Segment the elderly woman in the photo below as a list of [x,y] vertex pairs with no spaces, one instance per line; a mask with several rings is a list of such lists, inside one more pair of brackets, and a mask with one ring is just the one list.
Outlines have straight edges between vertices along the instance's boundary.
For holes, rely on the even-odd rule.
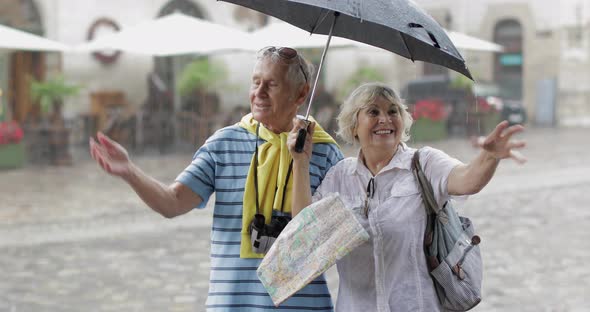
[[[416,150],[406,145],[412,120],[406,106],[395,91],[381,83],[368,83],[357,88],[343,105],[338,118],[340,135],[346,142],[360,144],[359,156],[344,159],[330,169],[313,196],[310,192],[309,162],[312,143],[307,139],[303,153],[293,152],[298,128],[306,126],[303,122],[296,119],[288,143],[294,162],[293,215],[314,201],[319,200],[331,193],[338,192],[346,206],[353,210],[359,221],[370,235],[370,240],[353,251],[337,263],[340,280],[336,311],[437,311],[441,310],[427,267],[423,247],[426,215],[418,185],[411,171],[411,159]],[[465,195],[478,193],[490,180],[501,159],[512,158],[520,162],[525,160],[520,154],[512,149],[524,147],[524,141],[510,141],[512,135],[523,130],[523,126],[513,126],[509,128],[507,122],[501,122],[484,141],[479,155],[467,165],[439,150],[428,147],[421,149],[420,162],[427,177],[432,184],[437,202],[442,204],[452,195]],[[313,131],[314,125],[309,125],[309,132]]]

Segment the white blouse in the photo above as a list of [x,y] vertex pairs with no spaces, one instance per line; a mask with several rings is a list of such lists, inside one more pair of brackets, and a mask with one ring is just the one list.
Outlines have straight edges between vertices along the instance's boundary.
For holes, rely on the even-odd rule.
[[[423,237],[425,229],[425,212],[418,185],[411,171],[411,161],[415,150],[402,144],[388,165],[374,177],[359,157],[344,159],[330,169],[312,199],[316,201],[331,193],[339,193],[345,205],[354,211],[357,218],[370,235],[370,240],[357,248],[337,263],[337,268],[339,275],[339,291],[336,307],[337,312],[352,311],[440,311],[440,306],[430,277],[428,272],[423,249]],[[437,202],[442,205],[448,198],[447,181],[450,171],[461,162],[434,148],[426,147],[421,149],[420,162],[427,177],[432,184]],[[374,194],[368,201],[368,217],[365,216],[365,201],[367,197],[367,186],[371,178],[374,178],[374,185],[369,192]]]

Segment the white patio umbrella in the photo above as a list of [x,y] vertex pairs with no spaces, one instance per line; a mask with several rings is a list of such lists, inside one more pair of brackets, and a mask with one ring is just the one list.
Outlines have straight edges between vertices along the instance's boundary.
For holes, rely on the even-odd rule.
[[455,46],[459,49],[476,51],[499,52],[503,51],[503,47],[495,43],[491,42],[475,37],[467,35],[463,33],[452,31],[446,30],[447,34]]
[[0,25],[0,49],[15,50],[42,51],[52,51],[61,52],[70,50],[70,47],[64,44],[39,36],[26,32],[2,25]]
[[84,52],[106,50],[119,50],[133,53],[157,56],[169,56],[193,53],[206,54],[226,50],[242,50],[253,51],[257,48],[253,44],[253,40],[250,34],[236,29],[178,13],[174,13],[163,17],[123,29],[119,32],[107,35],[76,47],[76,51]]

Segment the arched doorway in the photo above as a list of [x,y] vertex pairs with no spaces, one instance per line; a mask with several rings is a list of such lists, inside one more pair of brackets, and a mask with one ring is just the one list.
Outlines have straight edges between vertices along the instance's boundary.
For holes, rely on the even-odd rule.
[[498,22],[495,27],[494,32],[494,42],[504,46],[504,52],[495,54],[494,78],[497,83],[502,89],[506,98],[513,100],[521,100],[523,91],[522,89],[523,83],[523,31],[520,22],[514,19],[506,19]]
[[[29,89],[29,78],[42,79],[45,71],[45,60],[44,53],[40,52],[18,51],[0,55],[2,65],[0,68],[0,80],[5,80],[0,82],[0,86],[7,92],[3,92],[2,98],[10,115],[4,117],[13,119],[22,122],[33,115],[39,115],[38,111],[34,110],[31,101]],[[0,9],[0,24],[18,29],[42,36],[44,32],[40,15],[35,3],[31,0],[3,0]]]

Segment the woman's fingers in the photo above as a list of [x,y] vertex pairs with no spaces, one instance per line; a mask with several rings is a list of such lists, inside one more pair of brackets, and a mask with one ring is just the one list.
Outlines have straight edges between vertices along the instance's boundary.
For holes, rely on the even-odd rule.
[[505,129],[508,127],[508,122],[506,121],[501,121],[488,136],[487,138],[495,138],[500,137],[500,136],[504,130]]
[[524,128],[522,125],[514,125],[510,127],[502,134],[502,137],[509,138],[516,133],[521,132],[525,129]]
[[514,150],[510,150],[509,157],[515,160],[517,163],[522,164],[526,163],[527,159],[524,155],[519,152]]
[[526,142],[521,140],[511,140],[508,145],[508,149],[520,148],[524,148],[526,146]]

